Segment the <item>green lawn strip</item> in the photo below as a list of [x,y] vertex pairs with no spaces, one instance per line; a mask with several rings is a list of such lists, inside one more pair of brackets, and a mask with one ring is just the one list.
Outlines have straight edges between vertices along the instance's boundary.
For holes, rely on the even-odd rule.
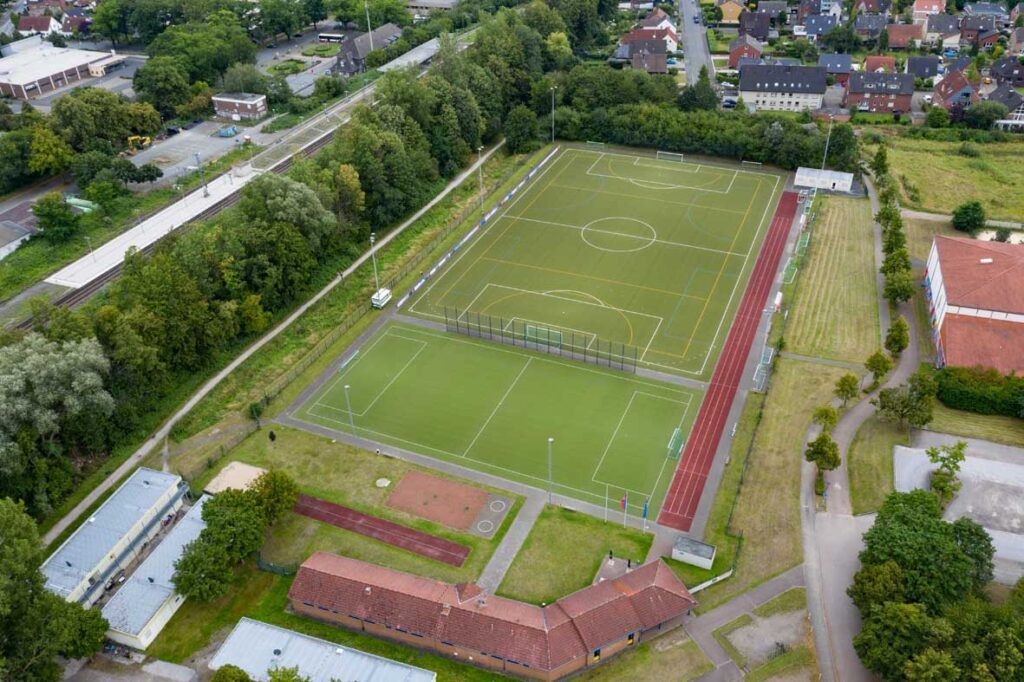
[[933,413],[933,420],[927,428],[933,431],[997,442],[1018,447],[1024,447],[1024,419],[995,415],[982,415],[949,408],[937,401]]
[[806,646],[800,645],[770,660],[745,675],[745,682],[763,682],[774,678],[784,673],[789,674],[801,669],[814,667],[815,661],[812,651]]
[[774,615],[793,611],[806,609],[806,590],[801,587],[796,587],[788,590],[759,606],[753,610],[754,615],[762,618],[766,618]]
[[671,680],[675,682],[687,682],[713,670],[714,666],[694,641],[690,640],[682,628],[678,628],[657,638],[632,647],[609,661],[573,679],[589,682],[607,682],[629,680]]
[[[349,278],[345,284],[338,286],[285,330],[241,365],[205,398],[196,405],[174,431],[173,436],[178,441],[213,427],[229,412],[242,410],[259,398],[270,385],[283,375],[343,320],[364,304],[373,288],[373,267],[368,263]],[[378,253],[377,260],[382,280],[386,281],[398,274],[409,260],[422,250],[435,250],[437,239],[465,207],[474,203],[478,180],[471,177]],[[499,153],[485,164],[485,186],[503,191],[528,171],[534,160]],[[279,409],[288,404],[348,346],[354,336],[347,336],[340,339],[283,391],[273,407]],[[378,313],[370,313],[359,324],[369,325]],[[467,220],[455,232],[467,231],[472,225]],[[424,262],[424,270],[432,263],[428,257]]]
[[498,595],[535,604],[550,603],[591,584],[601,563],[611,549],[617,557],[641,563],[645,560],[653,539],[652,535],[633,528],[624,528],[613,520],[608,522],[580,513],[553,506],[546,506],[516,557],[497,591]]
[[267,68],[268,72],[274,75],[286,76],[298,73],[306,69],[308,65],[306,61],[294,58],[289,58],[273,64]]
[[744,614],[716,630],[712,633],[714,638],[730,656],[736,664],[741,669],[745,667],[747,662],[745,658],[732,643],[727,636],[736,630],[754,623],[753,617],[749,614]]
[[286,611],[288,603],[287,594],[293,579],[259,571],[251,560],[237,568],[234,582],[228,594],[210,603],[187,600],[147,650],[149,656],[175,663],[189,663],[191,657],[210,643],[211,638],[221,630],[232,627],[244,616],[387,658],[438,672],[438,679],[455,682],[475,682],[495,679],[495,674],[448,659],[373,637],[304,618]]
[[[730,533],[729,522],[738,493],[742,471],[750,450],[757,424],[761,418],[765,398],[764,394],[750,393],[745,401],[730,448],[730,454],[710,511],[703,541],[716,547],[716,555],[711,570],[704,569],[667,558],[669,565],[688,587],[693,587],[727,571],[734,566],[740,540]],[[697,613],[708,610],[702,600],[703,594],[699,593]]]
[[879,419],[877,415],[872,415],[859,427],[847,454],[850,492],[853,514],[859,514],[877,511],[886,497],[893,489],[893,448],[897,445],[909,445],[909,434],[899,425]]
[[969,234],[955,230],[949,222],[911,218],[903,218],[904,226],[907,237],[907,245],[909,253],[912,258],[923,262],[927,260],[935,236],[942,236],[968,238]]
[[316,57],[328,57],[336,55],[340,51],[341,43],[320,43],[304,48],[301,53],[305,56]]

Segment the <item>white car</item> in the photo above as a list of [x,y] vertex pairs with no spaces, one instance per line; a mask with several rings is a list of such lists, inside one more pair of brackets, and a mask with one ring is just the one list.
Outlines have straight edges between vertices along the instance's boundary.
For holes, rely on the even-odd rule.
[[932,103],[933,99],[933,95],[926,95],[923,97],[923,101],[927,103]]

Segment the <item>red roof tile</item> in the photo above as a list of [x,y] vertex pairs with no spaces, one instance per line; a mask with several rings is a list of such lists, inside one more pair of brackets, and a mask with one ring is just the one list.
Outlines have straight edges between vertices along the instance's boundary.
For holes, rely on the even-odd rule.
[[416,633],[457,646],[462,646],[550,671],[605,644],[624,638],[629,633],[652,627],[684,613],[696,603],[683,584],[660,559],[618,578],[587,587],[544,608],[482,593],[476,585],[466,584],[453,585],[318,551],[302,564],[288,596],[293,600]]
[[889,46],[892,48],[904,48],[909,47],[914,40],[921,40],[923,37],[923,24],[890,24],[886,27],[889,37]]
[[992,367],[1005,375],[1015,371],[1018,375],[1024,373],[1024,353],[1019,349],[1024,348],[1024,323],[989,319],[948,313],[944,318],[942,330],[943,345],[946,365],[970,367],[977,366]]
[[872,55],[866,57],[864,67],[864,72],[876,72],[880,70],[892,73],[896,73],[896,61],[894,57]]
[[17,28],[18,32],[41,32],[45,33],[50,31],[54,19],[49,16],[23,16],[18,19]]
[[1024,246],[998,242],[993,242],[962,238],[940,236],[935,239],[947,300],[950,305],[1009,313],[1024,314]]

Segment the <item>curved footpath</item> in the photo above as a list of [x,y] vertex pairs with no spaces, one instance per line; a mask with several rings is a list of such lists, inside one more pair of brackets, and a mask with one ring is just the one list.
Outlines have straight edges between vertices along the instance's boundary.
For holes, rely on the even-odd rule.
[[[917,317],[910,302],[899,304],[897,311],[909,324],[910,339],[895,368],[879,388],[845,410],[831,433],[842,454],[841,464],[835,471],[826,472],[827,492],[826,511],[817,511],[814,490],[815,466],[805,461],[802,467],[800,499],[809,613],[812,621],[821,678],[827,682],[874,680],[874,676],[863,667],[853,648],[852,639],[860,629],[860,615],[845,592],[859,566],[858,555],[863,546],[862,535],[874,522],[874,514],[853,516],[850,497],[847,462],[850,446],[859,428],[876,410],[870,402],[881,389],[904,384],[920,364]],[[880,318],[880,345],[883,341],[891,322],[889,303],[882,295],[884,278],[878,273],[876,286]],[[874,223],[876,265],[880,268],[882,260],[881,227]],[[873,213],[877,213],[880,204],[873,183],[864,178]],[[808,442],[819,434],[821,428],[813,425],[806,436]]]

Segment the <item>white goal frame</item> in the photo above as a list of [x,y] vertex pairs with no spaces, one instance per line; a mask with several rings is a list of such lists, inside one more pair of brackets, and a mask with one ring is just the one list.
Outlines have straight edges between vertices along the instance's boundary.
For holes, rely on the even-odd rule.
[[684,158],[684,154],[657,150],[656,155],[657,160],[674,161],[682,163],[685,159]]

